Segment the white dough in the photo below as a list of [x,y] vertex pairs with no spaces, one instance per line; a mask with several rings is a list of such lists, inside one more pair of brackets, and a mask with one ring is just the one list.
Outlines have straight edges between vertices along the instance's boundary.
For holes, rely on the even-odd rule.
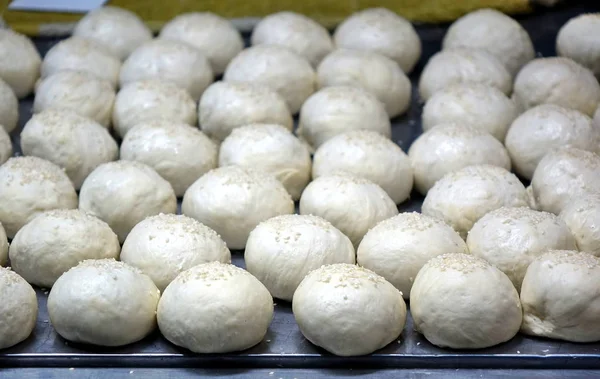
[[17,274],[6,268],[0,267],[0,318],[2,321],[0,324],[0,349],[8,348],[21,342],[28,338],[34,329],[37,321],[38,305],[35,291],[26,281]]
[[8,259],[9,245],[5,230],[1,223],[0,224],[0,266],[6,266],[8,262]]
[[570,19],[567,23],[562,26],[558,33],[556,41],[556,50],[558,55],[572,59],[593,72],[596,77],[600,77],[600,13],[591,13],[589,14],[582,14]]
[[587,252],[600,257],[600,194],[586,195],[572,200],[561,212],[559,216],[566,224],[575,238],[577,250]]
[[19,105],[17,97],[10,86],[4,80],[0,79],[0,127],[9,133],[16,128],[19,117]]
[[30,94],[33,90],[34,86],[40,75],[41,57],[32,41],[24,35],[5,28],[0,30],[0,78],[6,82],[12,89],[18,98],[23,98]]
[[1,127],[0,128],[0,165],[7,161],[12,155],[13,153],[12,145],[10,137],[6,131]]

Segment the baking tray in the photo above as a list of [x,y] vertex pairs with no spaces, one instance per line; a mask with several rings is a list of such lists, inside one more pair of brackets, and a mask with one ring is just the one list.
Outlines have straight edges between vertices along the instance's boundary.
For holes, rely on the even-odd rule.
[[[167,368],[204,367],[221,367],[246,369],[271,367],[288,368],[427,368],[431,369],[452,368],[574,368],[583,369],[600,368],[600,343],[576,344],[518,335],[510,341],[491,348],[479,350],[449,350],[435,347],[413,330],[410,315],[400,338],[372,355],[346,358],[334,356],[313,345],[302,336],[294,320],[290,303],[276,300],[274,319],[264,340],[256,346],[240,353],[198,355],[177,347],[165,340],[158,331],[139,342],[119,348],[104,348],[67,342],[55,333],[49,321],[46,304],[48,291],[36,289],[39,302],[39,316],[35,330],[27,340],[11,348],[0,352],[0,367],[163,367]],[[416,91],[417,81],[425,61],[439,49],[447,26],[417,26],[418,31],[423,42],[423,56],[411,78],[413,85],[413,101],[409,112],[402,117],[393,120],[393,139],[406,151],[414,139],[422,132],[420,123],[421,109]],[[600,5],[589,2],[572,2],[567,6],[552,10],[542,11],[520,20],[531,36],[540,56],[554,55],[554,43],[557,31],[568,19],[580,13],[600,11]],[[17,152],[19,130],[31,115],[32,98],[20,102],[20,128],[11,135]],[[423,198],[414,193],[410,200],[399,206],[400,211],[419,211]],[[36,39],[36,44],[43,55],[57,39]],[[231,258],[234,264],[244,268],[242,251],[234,251]]]

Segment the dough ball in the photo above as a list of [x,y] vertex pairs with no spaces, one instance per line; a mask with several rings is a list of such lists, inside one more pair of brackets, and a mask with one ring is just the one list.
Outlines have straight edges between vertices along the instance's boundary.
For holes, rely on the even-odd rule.
[[41,81],[36,91],[33,107],[33,112],[38,113],[51,108],[61,108],[71,110],[83,116],[93,119],[103,126],[108,128],[110,124],[111,115],[115,101],[115,92],[110,82],[87,72],[77,71],[61,71]]
[[47,109],[33,116],[25,125],[20,136],[22,154],[35,156],[45,159],[64,169],[66,173],[73,183],[76,189],[80,188],[86,177],[101,164],[118,159],[118,147],[108,130],[94,120],[81,116],[70,110],[60,109]]
[[600,196],[596,194],[594,195],[587,195],[580,198],[572,199],[570,203],[563,209],[559,216],[566,224],[574,236],[578,250],[587,252],[600,257],[600,228],[597,227],[600,225]]
[[300,214],[311,214],[324,218],[349,237],[356,248],[367,231],[381,221],[397,215],[398,211],[395,203],[380,186],[366,179],[345,174],[335,174],[318,177],[308,185],[302,195],[299,205]]
[[0,224],[0,266],[6,266],[8,262],[8,256],[9,246],[8,241],[5,230],[1,223]]
[[293,126],[293,120],[285,100],[275,91],[265,86],[250,83],[236,82],[225,82],[219,81],[208,87],[201,98],[198,107],[198,116],[202,130],[210,137],[219,141],[223,140],[237,127],[256,123],[279,124],[292,132]]
[[363,177],[380,186],[397,205],[408,199],[413,186],[413,171],[409,158],[397,144],[377,132],[368,130],[354,130],[333,137],[319,147],[315,152],[312,173],[313,178],[333,174],[337,172],[346,172],[352,175]]
[[50,162],[36,157],[29,156],[11,158],[0,166],[0,221],[3,225],[8,238],[12,239],[19,230],[41,212],[54,209],[72,209],[77,208],[78,198],[72,183],[62,169]]
[[160,293],[150,278],[139,270],[124,263],[110,259],[99,259],[95,260],[85,260],[59,277],[50,291],[47,304],[49,317],[53,327],[60,336],[69,341],[104,346],[120,346],[139,341],[153,331],[156,325],[156,311]]
[[327,221],[320,217],[311,215],[282,215],[268,220],[261,223],[250,233],[244,254],[247,270],[262,282],[268,289],[273,297],[291,301],[299,284],[310,271],[317,269],[324,265],[336,263],[355,264],[355,252],[352,243],[346,236]]
[[477,127],[468,125],[450,124],[440,124],[420,135],[413,143],[408,153],[414,171],[415,187],[421,194],[426,195],[436,182],[450,172],[456,171],[468,166],[486,164],[501,167],[507,170],[511,170],[511,161],[508,153],[503,144],[487,132]]
[[595,152],[600,151],[600,129],[595,128],[592,124],[592,120],[586,115],[578,111],[551,104],[542,104],[526,111],[517,118],[512,124],[507,135],[505,143],[513,163],[515,172],[521,176],[530,180],[540,160],[549,152],[563,146],[569,146]]
[[234,129],[232,133],[226,138],[220,146],[219,155],[219,166],[236,165],[258,169],[275,176],[283,185],[294,200],[298,200],[302,192],[310,180],[311,174],[311,159],[309,149],[285,127],[273,124],[252,124]]
[[470,13],[460,18],[451,25],[443,39],[443,49],[463,48],[472,49],[483,49],[494,55],[498,60],[502,62],[512,76],[516,75],[520,68],[535,57],[535,52],[533,44],[527,32],[517,21],[501,12],[493,9],[482,9]]
[[246,271],[233,265],[214,262],[196,266],[180,274],[166,289],[159,303],[157,316],[160,330],[164,337],[176,345],[181,346],[197,353],[225,353],[243,350],[251,347],[262,341],[272,320],[274,307],[272,298],[267,289],[254,277]]
[[342,49],[337,49],[325,57],[317,69],[318,81],[320,88],[332,86],[350,86],[362,88],[376,96],[383,104],[390,119],[406,112],[411,103],[411,82],[395,61],[383,55],[369,51]]
[[454,123],[474,126],[491,134],[501,142],[504,142],[506,134],[512,122],[519,115],[519,111],[513,101],[497,88],[489,85],[478,83],[463,83],[449,86],[434,93],[425,104],[422,114],[422,124],[424,132],[439,124]]
[[166,24],[161,30],[159,38],[170,40],[175,40],[187,43],[199,49],[209,60],[215,75],[222,74],[231,60],[243,49],[244,43],[238,30],[227,20],[212,13],[188,13],[179,15]]
[[316,149],[326,141],[335,136],[351,130],[373,130],[391,139],[391,124],[384,106],[374,95],[360,88],[345,86],[324,87],[307,99],[300,112],[299,117],[297,135]]
[[116,161],[99,165],[85,180],[80,191],[80,203],[79,208],[99,218],[107,223],[119,237],[119,242],[123,242],[133,227],[147,217],[161,213],[175,213],[177,209],[177,202],[175,194],[170,184],[165,180],[152,168],[142,163],[131,161]]
[[203,92],[214,80],[212,69],[208,60],[201,51],[183,42],[157,39],[146,43],[134,50],[124,63],[120,75],[120,86],[123,87],[132,82],[147,79],[162,79],[170,81],[187,91],[194,100],[198,101]]
[[577,110],[590,116],[594,114],[600,100],[600,86],[591,71],[568,58],[560,57],[551,57],[547,58],[538,58],[525,65],[515,79],[513,98],[517,105],[524,109],[528,109],[541,104],[554,104]]
[[137,224],[132,230],[125,241],[121,254],[121,260],[126,263],[138,268],[152,279],[161,292],[182,272],[199,264],[216,261],[227,263],[231,263],[231,254],[225,243],[215,231],[193,219],[182,215],[166,214],[161,214],[149,217]]
[[62,274],[86,259],[97,259],[110,258],[119,259],[120,246],[117,236],[105,222],[78,209],[59,209],[42,213],[20,229],[12,241],[10,248],[11,268],[30,283],[43,288],[50,288]]
[[87,13],[77,24],[73,32],[74,36],[90,39],[102,44],[116,56],[123,60],[140,45],[152,39],[152,32],[136,14],[125,9],[111,6],[104,6]]
[[259,223],[273,217],[284,214],[290,214],[294,212],[294,203],[283,185],[273,176],[262,171],[238,166],[226,166],[210,171],[195,182],[185,193],[182,204],[182,213],[196,219],[216,231],[224,240],[230,249],[243,249],[250,233]]
[[556,41],[556,48],[557,54],[571,59],[592,71],[596,77],[600,77],[600,38],[597,37],[600,33],[600,15],[597,13],[583,14],[576,17],[572,18],[559,30]]
[[19,105],[18,100],[11,87],[4,80],[0,79],[0,128],[5,130],[8,133],[15,129],[17,125],[19,117]]
[[317,67],[321,60],[334,49],[333,41],[328,31],[321,25],[312,19],[301,14],[287,11],[272,14],[264,18],[254,27],[251,38],[252,45],[257,45],[261,44],[274,45],[285,47],[300,55],[310,62],[313,67]]
[[486,214],[474,224],[468,235],[467,244],[472,254],[486,260],[505,273],[512,282],[517,290],[521,290],[521,284],[528,266],[534,259],[549,250],[560,249],[576,249],[575,240],[566,224],[554,214],[537,211],[525,207],[507,208],[503,207]]
[[41,57],[32,41],[27,37],[10,29],[0,29],[0,61],[0,78],[6,82],[12,89],[15,95],[19,98],[23,98],[32,93],[34,86],[40,75]]
[[366,355],[384,347],[399,337],[406,323],[406,306],[401,293],[382,277],[367,269],[346,263],[338,263],[324,266],[309,273],[300,284],[294,295],[292,306],[295,319],[303,335],[311,342],[336,355],[343,356]]
[[568,251],[559,251],[555,250],[541,256],[530,265],[525,276],[521,293],[521,300],[524,314],[521,331],[526,334],[576,342],[594,342],[600,340],[600,310],[600,258],[584,252]]
[[197,115],[196,104],[187,91],[168,81],[155,79],[145,79],[128,84],[120,90],[116,97],[112,120],[115,130],[122,138],[134,126],[144,121],[162,118],[174,122],[180,122],[195,126],[197,122]]
[[401,69],[406,73],[410,73],[421,56],[421,41],[410,21],[385,8],[372,8],[354,13],[335,29],[334,40],[337,47],[342,48],[370,51],[384,55],[397,62]]
[[473,224],[486,214],[501,207],[527,207],[529,198],[524,186],[514,174],[501,167],[489,165],[474,165],[447,174],[437,181],[427,194],[422,205],[422,214],[440,219],[451,226],[465,239]]
[[402,213],[379,223],[367,232],[357,250],[357,263],[361,266],[371,270],[382,276],[402,292],[404,299],[409,299],[411,287],[417,274],[426,262],[437,256],[448,253],[469,253],[467,246],[463,240],[451,227],[440,220],[414,212],[410,213]]
[[218,149],[215,143],[196,128],[186,124],[160,119],[158,120],[148,120],[136,125],[126,135],[121,145],[120,152],[121,159],[141,162],[151,167],[166,180],[171,184],[176,196],[182,196],[190,185],[207,172],[217,166],[218,158]]
[[0,267],[0,316],[3,320],[0,324],[0,349],[8,348],[21,342],[30,336],[35,326],[37,319],[38,307],[36,294],[32,287],[22,278],[17,274],[6,268]]
[[484,260],[468,254],[445,254],[432,259],[425,264],[416,277],[410,293],[410,307],[416,331],[424,335],[427,340],[437,346],[458,349],[473,349],[490,347],[509,340],[515,336],[519,330],[522,319],[522,311],[518,293],[507,276],[501,271]]
[[0,128],[0,165],[7,161],[12,155],[13,154],[12,143],[10,137],[5,130],[1,127]]

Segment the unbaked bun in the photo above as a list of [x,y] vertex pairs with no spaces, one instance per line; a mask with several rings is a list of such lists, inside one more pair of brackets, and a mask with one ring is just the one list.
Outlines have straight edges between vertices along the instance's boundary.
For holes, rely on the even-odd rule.
[[0,324],[0,349],[8,348],[21,342],[28,338],[34,329],[37,321],[38,305],[35,291],[26,281],[17,274],[6,268],[0,267],[0,316],[3,320]]
[[0,166],[5,162],[11,157],[13,153],[12,144],[10,137],[6,131],[0,126]]
[[19,105],[18,100],[11,87],[4,80],[0,79],[0,127],[9,133],[16,128],[19,118]]
[[572,199],[570,203],[562,210],[559,216],[566,224],[575,238],[577,250],[587,252],[600,257],[600,228],[597,226],[600,225],[600,194],[593,195],[586,195],[579,198]]
[[9,246],[8,241],[5,230],[1,223],[0,224],[0,266],[6,266],[8,262],[8,256]]
[[556,40],[556,49],[557,55],[569,58],[586,67],[592,71],[596,77],[600,77],[600,40],[598,36],[600,33],[600,16],[597,12],[596,13],[582,14],[570,19],[567,23],[562,26],[558,33]]
[[0,78],[6,82],[12,89],[18,98],[23,98],[30,94],[33,90],[34,86],[40,75],[41,57],[34,44],[29,38],[10,29],[4,28],[0,30]]

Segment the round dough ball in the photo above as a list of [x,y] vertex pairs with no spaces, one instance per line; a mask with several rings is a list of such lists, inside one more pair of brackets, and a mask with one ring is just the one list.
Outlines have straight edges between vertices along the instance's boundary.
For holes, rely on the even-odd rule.
[[121,261],[138,268],[152,279],[161,292],[182,272],[199,264],[217,261],[225,263],[231,263],[231,254],[225,243],[215,231],[193,219],[182,215],[164,214],[149,217],[137,224],[132,230],[125,241],[121,254]]
[[50,162],[36,157],[11,157],[7,162],[0,166],[0,222],[4,227],[8,238],[12,239],[19,230],[41,212],[54,209],[72,209],[77,208],[78,198],[72,183],[62,169]]
[[511,124],[520,113],[513,101],[497,88],[489,85],[478,83],[463,83],[450,86],[436,92],[427,100],[422,113],[422,125],[424,132],[439,124],[448,123],[466,124],[488,132],[501,142],[504,142],[506,134]]
[[458,349],[475,349],[493,346],[509,340],[515,336],[519,330],[522,319],[522,311],[518,293],[507,276],[501,271],[484,260],[468,254],[445,254],[429,260],[419,272],[411,289],[410,304],[415,329],[424,336],[428,341],[437,346]]
[[504,206],[509,207],[524,207],[528,206],[529,197],[524,186],[515,175],[501,167],[489,165],[477,165],[466,167],[457,171],[451,172],[442,177],[427,193],[422,206],[422,214],[440,219],[452,226],[465,240],[468,232],[477,221],[487,213]]
[[285,127],[273,124],[251,124],[233,130],[220,146],[219,155],[219,166],[236,165],[258,169],[273,175],[280,181],[291,196],[293,200],[298,200],[302,192],[310,180],[311,172],[311,159],[309,149]]
[[600,14],[595,13],[589,14],[582,14],[576,17],[572,18],[559,30],[556,41],[556,51],[559,56],[563,56],[571,59],[592,71],[596,77],[600,77],[600,40],[598,36],[600,33]]
[[197,353],[223,353],[239,351],[252,347],[262,341],[272,320],[274,308],[273,300],[267,289],[254,277],[246,271],[233,265],[214,262],[196,266],[180,274],[166,289],[160,300],[157,314],[159,328],[164,337],[171,342]]
[[0,126],[0,165],[7,161],[12,155],[13,154],[12,143],[10,137],[4,129]]
[[81,187],[79,208],[99,218],[107,223],[119,237],[119,242],[123,242],[133,227],[147,217],[161,213],[175,213],[177,209],[177,200],[171,185],[165,180],[152,168],[142,163],[131,161],[116,161],[100,165],[88,176]]
[[389,117],[393,118],[406,112],[411,103],[411,82],[395,61],[383,55],[369,51],[342,49],[337,49],[325,57],[317,69],[318,81],[320,88],[332,86],[352,86],[362,88],[376,96],[384,105]]
[[179,15],[163,26],[159,38],[171,40],[175,40],[187,43],[199,49],[209,60],[215,75],[219,75],[223,73],[229,63],[244,47],[244,43],[238,30],[227,20],[212,13],[199,13],[194,12]]
[[276,45],[288,48],[306,59],[310,62],[313,67],[317,67],[321,60],[335,48],[331,37],[328,31],[321,25],[312,19],[301,14],[287,11],[272,14],[264,18],[254,27],[251,38],[252,45],[266,44],[269,45]]
[[196,128],[186,124],[160,119],[158,120],[148,120],[136,125],[126,135],[121,145],[120,152],[121,159],[141,162],[151,167],[166,180],[171,184],[176,196],[183,196],[188,187],[205,173],[217,166],[218,158],[218,149],[215,143]]
[[208,172],[194,183],[185,193],[182,204],[182,213],[196,219],[216,231],[224,240],[230,249],[243,249],[250,233],[259,223],[275,216],[294,213],[294,203],[283,185],[273,176],[262,171],[238,166],[226,166]]
[[399,337],[406,323],[406,306],[401,293],[382,277],[367,269],[346,263],[325,265],[309,273],[299,285],[294,295],[292,306],[295,319],[303,335],[311,342],[336,355],[343,356],[366,355],[384,347]]
[[137,269],[115,259],[97,259],[95,260],[85,260],[59,277],[50,291],[47,304],[49,317],[53,327],[60,336],[69,341],[104,346],[120,346],[139,341],[153,331],[156,325],[156,313],[160,292],[149,277]]
[[22,278],[17,274],[6,268],[0,267],[0,316],[3,320],[0,324],[0,349],[8,348],[21,342],[29,337],[36,325],[38,309],[36,294],[33,288]]
[[123,60],[140,45],[152,39],[152,32],[135,13],[122,8],[110,6],[104,6],[88,12],[77,24],[73,32],[74,36],[90,39],[102,44],[116,56]]
[[101,164],[118,159],[118,147],[108,130],[94,120],[81,116],[70,110],[60,109],[47,109],[33,116],[25,125],[20,136],[22,154],[35,156],[45,159],[63,168],[74,185],[78,190],[87,176]]
[[346,236],[327,221],[320,217],[311,215],[282,215],[268,220],[261,223],[250,233],[244,254],[247,270],[262,282],[273,296],[291,302],[297,288],[306,275],[311,271],[319,268],[324,265],[336,263],[355,264],[355,252],[352,243]]
[[12,241],[9,251],[12,269],[20,275],[30,283],[43,288],[50,288],[62,274],[86,259],[99,259],[108,258],[119,259],[120,246],[117,236],[105,222],[78,209],[59,209],[42,213],[20,229]]
[[334,174],[317,178],[308,185],[302,195],[299,205],[299,213],[316,215],[324,218],[349,237],[356,248],[367,231],[381,221],[389,218],[398,214],[398,210],[394,202],[380,186],[366,179],[345,174]]
[[10,29],[0,29],[0,61],[0,78],[6,82],[12,89],[15,95],[19,98],[23,98],[32,93],[34,86],[40,75],[41,57],[32,41],[27,37]]
[[600,257],[600,228],[597,227],[600,225],[600,195],[596,194],[573,199],[562,211],[559,216],[566,224],[570,230],[575,240],[577,246],[577,250],[587,252]]
[[4,80],[0,79],[0,128],[4,129],[8,133],[9,133],[16,128],[19,118],[19,105],[17,97],[10,86]]
[[8,256],[9,246],[8,241],[5,230],[1,223],[0,224],[0,266],[6,266],[8,262]]
[[410,148],[408,153],[414,172],[415,187],[421,194],[426,195],[436,182],[448,173],[459,170],[467,166],[485,164],[501,167],[507,170],[511,170],[511,161],[508,153],[503,144],[487,132],[475,126],[454,124],[440,124],[425,132],[414,141]]
[[315,152],[312,173],[313,178],[333,174],[337,172],[346,172],[352,175],[363,177],[380,186],[397,205],[409,198],[413,185],[413,171],[409,158],[397,144],[377,132],[368,130],[354,130],[333,137],[319,147]]
[[128,84],[117,93],[112,119],[114,130],[123,138],[131,128],[144,121],[163,118],[172,122],[180,122],[192,125],[197,125],[197,115],[196,104],[187,91],[168,81],[155,79],[145,79]]
[[591,71],[570,59],[562,57],[551,57],[547,58],[538,58],[525,65],[515,79],[513,98],[516,104],[525,110],[541,104],[554,104],[577,110],[590,116],[594,114],[600,102],[600,86]]

